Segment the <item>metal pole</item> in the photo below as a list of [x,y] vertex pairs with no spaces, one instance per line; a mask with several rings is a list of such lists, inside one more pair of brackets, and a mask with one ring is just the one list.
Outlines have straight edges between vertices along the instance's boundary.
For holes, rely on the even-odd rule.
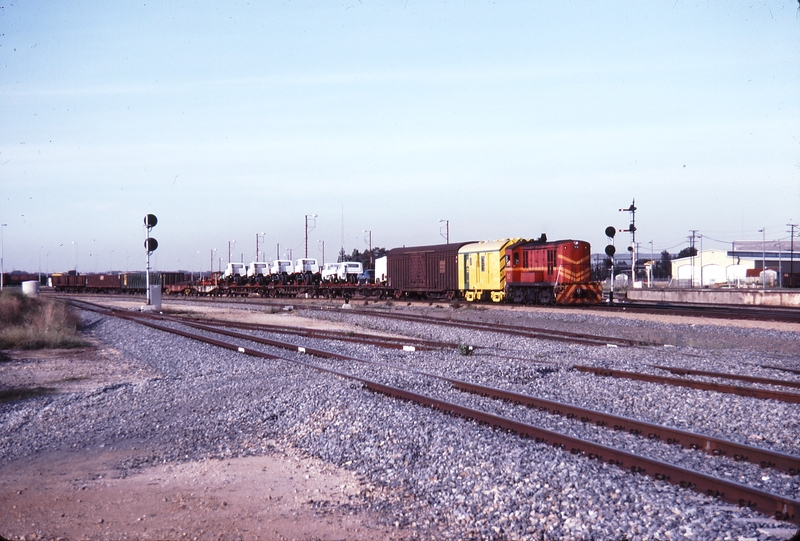
[[700,287],[702,288],[704,287],[703,274],[703,236],[699,235],[701,247],[700,252]]
[[146,230],[146,305],[151,305],[150,284],[150,260],[149,239],[149,235],[150,229],[147,225],[145,226]]
[[305,258],[308,258],[308,233],[309,231],[308,222],[310,216],[313,220],[317,217],[316,213],[311,215],[305,215]]
[[318,240],[318,243],[321,243],[322,247],[322,259],[320,267],[324,266],[325,260],[325,245],[324,240]]
[[794,287],[795,285],[794,277],[793,260],[793,254],[794,250],[793,249],[794,231],[797,226],[796,224],[786,224],[791,228],[790,235],[790,262],[789,279],[789,283],[788,287]]
[[368,241],[369,247],[369,261],[370,269],[372,266],[372,231],[370,230],[363,230],[363,232],[365,232],[369,234],[369,243]]
[[762,290],[766,290],[766,276],[765,253],[765,227],[758,231],[762,232]]
[[[445,240],[446,240],[446,244],[449,244],[449,220],[445,219],[440,219],[439,222],[440,223],[444,222],[446,225],[445,224],[446,229]],[[441,234],[441,228],[440,230],[440,236]]]
[[0,291],[2,291],[4,287],[4,255],[3,232],[3,228],[7,226],[7,224],[0,224]]

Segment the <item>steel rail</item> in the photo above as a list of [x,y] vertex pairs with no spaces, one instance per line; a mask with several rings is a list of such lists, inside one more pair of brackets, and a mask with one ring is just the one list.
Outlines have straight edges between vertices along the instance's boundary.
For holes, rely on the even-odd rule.
[[775,391],[705,382],[625,371],[577,365],[573,365],[574,369],[599,376],[630,379],[648,382],[717,392],[761,399],[772,399],[790,403],[800,403],[800,394]]
[[399,314],[391,312],[381,312],[373,310],[355,310],[327,309],[331,311],[363,316],[368,315],[428,324],[444,325],[476,330],[521,336],[526,337],[598,346],[606,346],[610,344],[626,346],[658,345],[635,340],[612,337],[607,337],[537,328],[502,324],[487,322],[474,322],[449,318],[447,319],[435,317],[406,314]]
[[750,382],[770,385],[781,386],[796,388],[800,388],[800,382],[784,380],[778,380],[767,378],[734,374],[722,373],[682,368],[680,367],[671,367],[649,364],[650,367],[666,371],[678,375],[696,375]]
[[772,514],[778,519],[800,524],[800,501],[670,464],[545,429],[526,423],[470,408],[418,393],[386,385],[360,377],[296,360],[288,359],[212,338],[183,331],[128,314],[122,314],[106,309],[94,309],[104,314],[129,320],[159,330],[217,346],[229,350],[252,356],[274,360],[284,360],[361,383],[369,390],[416,403],[461,418],[508,431],[563,450],[569,450],[571,454],[598,460],[631,472],[645,475],[735,504],[749,507],[765,514]]
[[783,367],[772,365],[765,365],[761,364],[763,365],[758,365],[762,368],[778,370],[800,375],[800,369],[794,369]]
[[412,347],[416,350],[430,350],[450,348],[457,348],[459,344],[430,341],[427,340],[360,333],[312,329],[286,326],[215,320],[209,318],[195,319],[177,316],[168,316],[171,320],[183,322],[194,321],[202,324],[214,326],[221,325],[248,330],[289,334],[310,338],[335,340],[374,345],[381,345],[387,348],[401,349]]
[[[453,344],[420,340],[421,345],[413,339],[407,339],[355,333],[356,336],[328,331],[320,331],[291,327],[256,324],[244,324],[236,322],[203,320],[146,312],[136,313],[136,317],[142,317],[162,321],[168,321],[193,327],[213,332],[220,326],[227,326],[249,330],[280,333],[313,338],[338,340],[378,346],[390,349],[401,349],[405,351],[432,350],[458,346]],[[243,334],[234,334],[240,338],[247,338],[260,343],[281,347],[291,344]],[[110,312],[122,314],[130,314],[131,312],[117,308],[107,307],[94,303],[75,300],[70,302],[101,308]],[[291,345],[290,350],[298,347]]]
[[742,484],[729,481],[660,461],[640,456],[604,445],[562,434],[511,419],[459,405],[409,391],[375,383],[364,384],[377,392],[418,403],[449,414],[512,432],[522,437],[532,438],[538,443],[547,444],[580,456],[601,461],[635,473],[642,474],[708,495],[735,504],[752,508],[766,514],[772,513],[775,518],[800,524],[800,517],[797,513],[800,508],[800,501],[764,491]]
[[630,301],[628,302],[609,305],[605,304],[593,305],[583,307],[591,310],[611,312],[622,311],[632,313],[660,314],[680,316],[738,320],[767,321],[794,323],[800,322],[800,311],[790,308],[776,308],[754,307],[731,305],[706,305],[667,303],[651,303]]
[[745,461],[758,464],[763,468],[773,468],[794,475],[800,473],[800,457],[759,448],[723,439],[611,414],[599,411],[510,391],[487,387],[444,377],[458,389],[472,393],[521,404],[571,419],[577,419],[585,423],[594,422],[597,426],[627,431],[632,434],[666,442],[695,450],[701,450],[715,456],[728,456],[737,461]]

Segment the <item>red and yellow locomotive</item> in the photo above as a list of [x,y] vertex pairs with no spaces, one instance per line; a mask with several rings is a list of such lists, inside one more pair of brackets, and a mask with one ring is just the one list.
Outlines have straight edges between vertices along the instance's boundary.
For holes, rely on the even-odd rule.
[[549,242],[543,234],[540,239],[532,241],[522,240],[505,247],[505,298],[510,302],[516,303],[569,305],[574,304],[596,304],[602,301],[602,287],[600,283],[591,281],[591,250],[588,242],[575,240],[562,240]]

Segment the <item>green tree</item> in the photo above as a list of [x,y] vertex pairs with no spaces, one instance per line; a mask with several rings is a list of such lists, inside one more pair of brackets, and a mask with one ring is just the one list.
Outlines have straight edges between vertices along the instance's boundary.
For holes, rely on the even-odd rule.
[[667,278],[671,277],[671,267],[672,257],[668,251],[664,249],[661,253],[660,261],[657,263],[656,269],[655,276],[659,278]]

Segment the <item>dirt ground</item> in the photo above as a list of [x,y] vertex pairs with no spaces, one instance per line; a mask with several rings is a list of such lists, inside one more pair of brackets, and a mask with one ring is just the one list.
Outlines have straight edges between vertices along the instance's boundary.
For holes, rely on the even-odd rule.
[[[402,529],[378,526],[377,517],[354,510],[364,486],[353,474],[301,456],[291,449],[277,449],[271,456],[195,462],[151,467],[123,478],[117,465],[145,452],[131,445],[127,448],[98,448],[88,452],[60,452],[16,461],[0,468],[0,536],[9,539],[260,539],[279,540],[396,539],[408,536]],[[10,351],[8,360],[0,363],[0,403],[37,395],[85,391],[115,382],[134,382],[157,376],[126,359],[114,349],[97,347],[80,350]],[[246,318],[254,321],[286,324],[307,322],[288,314],[254,314]]]

